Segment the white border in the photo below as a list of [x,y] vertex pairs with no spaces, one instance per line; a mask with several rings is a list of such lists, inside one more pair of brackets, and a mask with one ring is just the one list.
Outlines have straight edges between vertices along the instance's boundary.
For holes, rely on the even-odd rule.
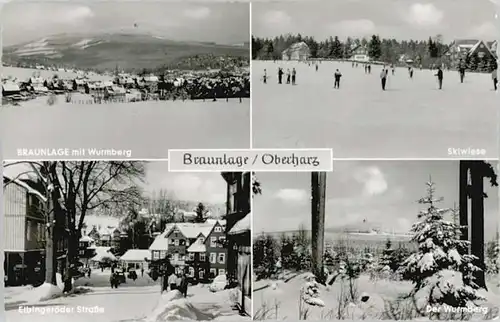
[[[252,2],[249,2],[249,31],[250,35],[249,43],[250,41],[249,50],[249,56],[250,60],[249,63],[250,73],[249,77],[250,83],[250,95],[249,118],[249,148],[252,149],[253,147],[253,105],[252,101],[253,93],[252,95],[253,81],[253,71],[252,73],[253,68],[252,63],[253,59],[252,54],[253,56],[252,36],[253,38],[252,27]],[[252,302],[253,304],[253,299]]]

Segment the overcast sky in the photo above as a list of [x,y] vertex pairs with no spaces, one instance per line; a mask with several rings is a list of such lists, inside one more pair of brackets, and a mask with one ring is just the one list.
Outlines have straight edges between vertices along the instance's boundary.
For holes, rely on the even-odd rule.
[[[452,207],[459,202],[459,184],[458,179],[459,161],[335,161],[334,172],[327,174],[327,188],[326,227],[342,227],[346,225],[359,224],[365,219],[369,222],[381,227],[387,231],[406,232],[416,220],[418,212],[423,207],[415,201],[426,195],[426,184],[431,176],[436,185],[436,196],[444,196],[444,201],[439,206],[443,208]],[[262,185],[262,195],[255,196],[253,205],[254,233],[296,230],[302,224],[310,228],[310,173],[280,173],[267,172],[256,174]],[[485,208],[486,238],[493,238],[498,226],[498,189],[487,186],[486,191],[490,197],[485,200]]]
[[477,38],[487,40],[499,39],[498,24],[495,20],[495,14],[497,7],[489,0],[446,0],[426,1],[404,0],[342,0],[340,1],[325,1],[318,3],[311,1],[256,3],[252,4],[252,29],[253,35],[261,37],[271,37],[288,33],[314,36],[318,41],[336,35],[341,38],[370,36],[377,33],[382,37],[401,39],[419,39],[426,40],[430,36],[441,34],[446,42],[450,42],[457,38]]
[[56,34],[67,33],[131,30],[136,22],[141,31],[154,33],[173,40],[202,41],[212,41],[223,44],[232,44],[244,42],[249,40],[249,3],[216,3],[202,2],[198,4],[188,3],[142,2],[123,2],[118,4],[114,1],[98,3],[71,1],[73,3],[53,2],[31,2],[21,3],[15,2],[4,5],[1,14],[1,19],[4,31],[3,35],[4,45],[10,45],[29,41]]
[[[143,186],[146,193],[157,191],[162,189],[174,194],[177,199],[188,201],[201,202],[224,205],[226,201],[226,183],[219,172],[181,173],[168,172],[168,162],[159,162],[151,162],[146,165],[146,177]],[[27,171],[28,167],[24,164],[4,167],[4,174],[14,178],[18,176],[21,172]]]

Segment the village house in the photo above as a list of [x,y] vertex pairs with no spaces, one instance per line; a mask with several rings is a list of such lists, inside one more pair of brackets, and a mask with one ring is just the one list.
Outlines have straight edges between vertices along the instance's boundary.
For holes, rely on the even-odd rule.
[[481,40],[473,39],[458,39],[451,43],[447,51],[443,54],[448,60],[448,64],[452,67],[457,67],[461,60],[464,61],[469,57],[476,55],[480,59],[486,61],[492,60],[496,60],[497,54],[496,52],[497,48],[497,41],[493,41],[487,42]]
[[308,45],[304,42],[299,42],[292,45],[288,48],[283,51],[282,54],[282,60],[288,60],[301,61],[308,60],[310,56],[310,50]]
[[177,223],[168,225],[163,233],[157,236],[149,248],[151,252],[151,259],[155,261],[169,257],[172,265],[176,268],[176,272],[187,270],[190,276],[197,280],[204,280],[215,277],[220,274],[225,274],[226,266],[227,251],[225,248],[225,243],[224,220],[208,220],[204,223]]
[[226,227],[227,245],[227,279],[230,286],[236,285],[240,291],[241,296],[239,303],[241,310],[248,313],[251,309],[251,297],[252,293],[251,282],[251,237],[250,233],[251,225],[251,190],[252,180],[250,172],[223,172],[222,175],[227,184],[226,200],[226,219],[227,223]]
[[361,62],[369,62],[370,60],[367,47],[362,45],[361,45],[354,47],[352,51],[351,52],[350,60]]
[[21,90],[18,84],[12,83],[2,83],[2,96],[4,97],[16,95],[20,95],[21,91]]
[[148,270],[148,264],[151,260],[151,252],[146,249],[128,249],[119,259],[122,266],[126,271],[133,270],[143,270],[141,269]]
[[4,261],[5,283],[6,286],[24,285],[38,282],[44,280],[45,258],[45,205],[46,199],[36,190],[31,187],[24,181],[17,179],[13,179],[4,175],[3,179],[4,207],[4,231],[3,235],[4,243],[4,251],[5,257]]

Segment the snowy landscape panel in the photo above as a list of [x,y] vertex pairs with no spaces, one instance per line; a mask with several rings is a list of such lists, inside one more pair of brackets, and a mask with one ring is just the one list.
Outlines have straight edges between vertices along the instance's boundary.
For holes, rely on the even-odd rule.
[[[4,163],[3,183],[4,199],[4,231],[2,235],[4,246],[4,299],[5,321],[54,321],[143,322],[189,320],[251,320],[250,202],[251,174],[242,172],[170,174],[167,162],[117,161],[28,161],[21,163]],[[238,197],[227,199],[227,191],[233,191]]]
[[498,318],[500,294],[498,279],[499,267],[499,242],[498,189],[497,184],[498,162],[471,161],[335,161],[333,173],[255,173],[261,191],[254,198],[253,255],[253,308],[254,320],[308,319],[313,320],[492,320]]
[[[27,157],[33,159],[70,157],[83,158],[115,158],[119,152],[133,159],[166,158],[168,148],[247,148],[250,141],[249,117],[250,96],[249,5],[244,3],[215,3],[191,4],[151,2],[147,4],[106,2],[102,3],[81,2],[73,4],[43,3],[9,3],[2,9],[3,37],[2,68],[0,74],[2,101],[0,125],[4,157],[8,159]],[[63,156],[49,149],[68,149],[72,151],[80,149],[100,149],[100,155],[73,153]]]
[[[484,1],[473,4],[467,1],[433,1],[423,4],[416,0],[401,2],[385,1],[325,1],[312,5],[308,2],[287,2],[257,3],[252,6],[252,74],[254,146],[260,148],[308,148],[319,147],[332,148],[336,158],[489,158],[498,156],[497,131],[497,51],[499,34],[495,18],[496,7],[492,2]],[[475,14],[471,19],[463,20],[473,9]]]

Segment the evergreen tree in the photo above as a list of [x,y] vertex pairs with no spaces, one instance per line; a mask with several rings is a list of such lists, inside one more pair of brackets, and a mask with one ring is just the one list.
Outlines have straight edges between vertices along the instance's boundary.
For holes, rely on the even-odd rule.
[[332,46],[332,56],[337,59],[339,59],[343,58],[343,49],[342,44],[339,39],[338,36],[335,36],[334,39]]
[[394,251],[392,248],[392,243],[390,239],[389,238],[386,242],[385,248],[383,251],[380,261],[379,265],[380,270],[392,269],[393,265],[393,255]]
[[418,243],[418,250],[405,261],[401,270],[404,279],[412,281],[414,285],[411,295],[418,297],[424,296],[430,306],[443,305],[443,304],[454,307],[465,307],[472,301],[483,299],[478,292],[479,287],[474,281],[473,273],[480,269],[473,264],[475,257],[467,254],[465,250],[470,242],[459,240],[455,223],[444,220],[444,215],[452,210],[436,208],[435,203],[442,202],[443,198],[435,199],[434,194],[435,190],[433,182],[427,182],[428,192],[427,196],[419,200],[419,204],[429,207],[418,214],[419,221],[413,225],[412,229],[414,242]]
[[206,215],[208,211],[203,203],[200,202],[195,210],[196,215],[195,222],[200,223],[202,223],[206,221]]
[[379,60],[382,54],[381,41],[379,36],[377,35],[373,35],[368,45],[368,54],[371,59],[375,61]]

